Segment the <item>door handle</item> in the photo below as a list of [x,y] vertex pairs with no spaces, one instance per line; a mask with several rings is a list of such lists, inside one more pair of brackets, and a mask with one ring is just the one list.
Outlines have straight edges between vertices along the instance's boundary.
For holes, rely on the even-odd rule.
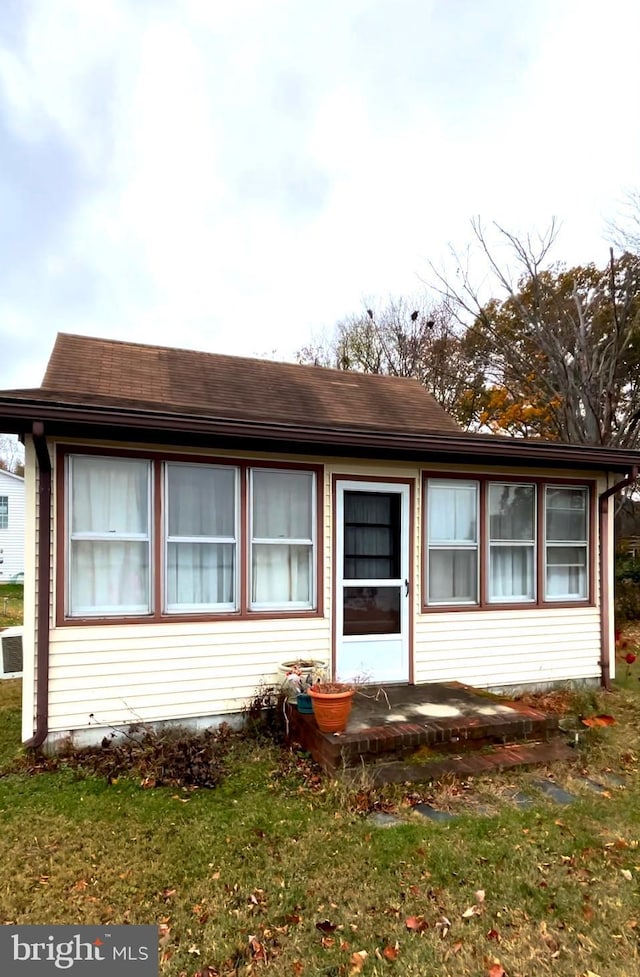
[[409,583],[408,579],[405,579],[405,596],[408,597],[409,595]]

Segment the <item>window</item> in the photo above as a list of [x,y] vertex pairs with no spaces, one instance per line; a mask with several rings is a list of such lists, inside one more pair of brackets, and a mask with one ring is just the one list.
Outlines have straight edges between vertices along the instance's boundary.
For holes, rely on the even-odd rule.
[[481,476],[474,480],[430,477],[425,480],[425,558],[426,604],[431,607],[458,606],[536,605],[588,601],[590,592],[589,569],[590,554],[589,529],[591,490],[587,485],[555,484],[538,479],[528,481],[494,480]]
[[166,485],[166,608],[169,612],[213,609],[235,610],[237,597],[236,572],[237,470],[233,468],[183,464],[167,464],[165,469]]
[[147,613],[151,610],[150,581],[150,465],[149,461],[74,455],[70,460],[69,524],[70,528],[69,577],[69,606],[71,615],[80,616],[112,614],[125,615]]
[[251,608],[311,608],[313,604],[313,571],[314,479],[312,473],[253,469],[251,473],[251,581],[250,604]]
[[583,488],[546,486],[545,498],[546,555],[545,560],[545,595],[547,600],[575,600],[586,599],[587,592],[587,490]]
[[319,518],[316,501],[316,481],[319,469],[265,468],[244,463],[226,464],[156,458],[108,457],[88,454],[67,455],[66,472],[66,599],[59,609],[59,620],[93,617],[132,618],[160,621],[173,616],[315,610],[317,592],[316,527]]
[[478,600],[478,482],[430,480],[428,484],[428,512],[427,517],[428,549],[428,599],[430,604],[475,604]]
[[490,602],[525,602],[535,600],[535,572],[534,567],[535,545],[535,489],[533,485],[506,483],[488,483],[489,541],[488,598]]
[[8,496],[0,496],[0,529],[8,529],[8,524],[9,502]]

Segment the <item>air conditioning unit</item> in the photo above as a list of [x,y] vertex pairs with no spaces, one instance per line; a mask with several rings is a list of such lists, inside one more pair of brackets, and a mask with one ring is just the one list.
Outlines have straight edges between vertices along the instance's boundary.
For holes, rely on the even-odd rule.
[[0,679],[8,679],[21,677],[23,669],[22,627],[13,627],[0,631]]

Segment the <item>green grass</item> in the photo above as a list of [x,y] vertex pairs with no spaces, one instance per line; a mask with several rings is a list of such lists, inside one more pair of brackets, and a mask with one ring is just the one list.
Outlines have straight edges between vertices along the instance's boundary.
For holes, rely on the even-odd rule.
[[23,584],[2,584],[0,587],[0,630],[6,627],[22,625],[23,621],[23,612],[24,588]]
[[[580,795],[576,803],[564,809],[537,797],[534,807],[521,812],[506,800],[510,788],[526,789],[535,773],[481,779],[465,786],[449,781],[431,789],[395,788],[385,793],[327,783],[308,764],[269,745],[248,741],[233,743],[227,779],[216,790],[142,789],[136,779],[121,778],[115,783],[62,766],[57,772],[9,772],[0,777],[0,923],[156,923],[165,926],[160,971],[168,977],[221,974],[318,975],[332,977],[348,974],[483,977],[495,957],[510,977],[579,977],[589,970],[604,977],[636,977],[640,970],[640,787],[636,769],[640,752],[640,689],[636,664],[625,689],[598,698],[598,709],[616,718],[616,726],[585,731],[579,766],[595,777],[610,769],[625,775],[628,786],[601,797],[590,793],[577,781],[575,766],[553,770],[559,780]],[[19,731],[19,682],[0,682],[0,763],[5,771],[15,768]],[[446,826],[426,823],[410,812],[416,799],[430,800],[456,811],[461,817]],[[365,814],[373,802],[406,815],[405,825],[384,830],[375,828]],[[413,916],[426,922],[423,932],[410,931],[405,922]],[[476,905],[481,913],[464,919],[465,910]],[[477,813],[489,806],[491,818]]]

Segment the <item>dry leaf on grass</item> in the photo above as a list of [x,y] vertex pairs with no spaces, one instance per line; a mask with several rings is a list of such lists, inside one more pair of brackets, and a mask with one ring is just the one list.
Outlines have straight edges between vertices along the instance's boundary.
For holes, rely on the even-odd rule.
[[406,918],[405,923],[407,929],[414,932],[422,932],[428,928],[428,923],[423,916],[410,916]]

